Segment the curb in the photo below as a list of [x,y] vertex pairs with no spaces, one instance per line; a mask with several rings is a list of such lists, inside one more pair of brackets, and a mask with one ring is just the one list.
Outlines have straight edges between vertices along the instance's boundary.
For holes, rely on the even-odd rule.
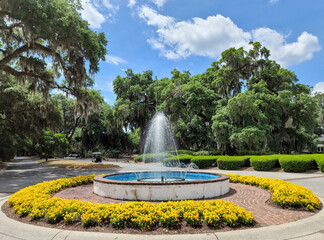
[[[9,218],[0,210],[0,239],[4,235],[4,239],[35,240],[58,240],[62,239],[67,240],[80,240],[84,239],[99,240],[107,239],[130,240],[162,240],[166,239],[185,240],[199,239],[214,240],[230,240],[234,239],[247,240],[269,240],[274,239],[278,240],[289,239],[324,239],[323,230],[324,232],[324,208],[315,215],[307,218],[285,224],[275,225],[265,227],[233,231],[196,234],[166,235],[144,235],[113,233],[85,232],[81,231],[74,231],[43,227],[24,223]],[[7,201],[9,197],[7,197],[0,200],[0,208]],[[324,203],[324,198],[319,197],[321,202]]]

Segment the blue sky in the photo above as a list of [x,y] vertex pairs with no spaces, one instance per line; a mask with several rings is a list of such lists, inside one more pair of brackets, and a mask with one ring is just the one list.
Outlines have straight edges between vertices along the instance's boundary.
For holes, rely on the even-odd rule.
[[181,71],[188,70],[194,75],[203,72],[210,66],[212,62],[218,60],[221,52],[231,47],[243,47],[248,48],[248,41],[259,41],[271,51],[271,58],[277,61],[284,67],[295,72],[301,83],[314,87],[315,91],[324,91],[324,49],[324,0],[177,0],[82,0],[82,7],[81,16],[90,23],[90,27],[96,31],[105,33],[108,41],[106,61],[100,63],[100,71],[95,77],[95,89],[100,90],[107,103],[113,105],[115,100],[112,83],[117,75],[125,76],[124,71],[130,67],[135,73],[151,70],[158,79],[171,76],[170,72],[175,68]]

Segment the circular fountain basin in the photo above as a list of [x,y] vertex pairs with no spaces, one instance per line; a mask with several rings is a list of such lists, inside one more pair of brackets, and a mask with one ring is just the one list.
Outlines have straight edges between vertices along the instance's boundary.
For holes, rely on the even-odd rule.
[[126,200],[162,201],[175,200],[200,199],[208,199],[226,194],[229,190],[229,176],[211,173],[195,172],[167,171],[151,171],[149,172],[140,172],[122,173],[98,176],[94,178],[94,193],[98,195],[115,199]]

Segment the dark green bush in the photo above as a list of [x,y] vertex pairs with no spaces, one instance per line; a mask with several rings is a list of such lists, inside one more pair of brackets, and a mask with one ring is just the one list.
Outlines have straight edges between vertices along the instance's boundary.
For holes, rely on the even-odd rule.
[[180,163],[189,164],[191,160],[193,157],[192,155],[184,154],[183,155],[179,155],[178,158],[176,156],[169,157],[164,159],[163,161],[163,165],[168,166],[176,166],[177,164],[178,159],[179,159]]
[[318,167],[320,171],[324,172],[324,160],[318,160],[316,161],[318,166]]
[[217,161],[217,165],[219,169],[232,170],[236,170],[242,168],[240,167],[250,166],[249,161],[249,157],[245,156],[218,156]]
[[324,172],[324,154],[312,154],[311,156],[314,158],[317,164],[319,170],[323,172]]
[[[163,159],[173,156],[169,153],[165,152],[161,153],[149,153],[145,154],[145,162],[148,163],[148,162],[161,161],[162,163]],[[142,162],[144,158],[144,154],[141,154],[133,159],[135,163],[136,162]]]
[[286,172],[304,172],[311,169],[316,169],[317,167],[317,165],[314,158],[310,155],[284,155],[279,157],[279,162],[282,169]]
[[197,151],[199,152],[194,152],[193,155],[196,156],[208,156],[209,155],[208,151]]
[[168,153],[170,153],[172,155],[176,155],[176,153],[178,153],[178,155],[182,155],[185,154],[189,155],[193,155],[193,151],[187,150],[177,150],[177,152],[176,151],[168,151]]
[[217,160],[218,156],[196,156],[191,159],[191,163],[194,163],[201,169],[205,168],[210,167],[215,163],[217,162]]
[[259,151],[255,150],[236,150],[236,154],[240,156],[251,155],[270,155],[274,153],[262,150]]
[[277,157],[267,156],[251,156],[250,159],[250,163],[253,168],[258,171],[267,171],[272,169],[279,165],[279,161]]

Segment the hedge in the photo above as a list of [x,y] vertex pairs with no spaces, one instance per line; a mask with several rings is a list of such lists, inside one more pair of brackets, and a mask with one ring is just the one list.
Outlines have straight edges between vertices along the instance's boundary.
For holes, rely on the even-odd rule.
[[279,161],[277,157],[269,156],[251,156],[250,159],[250,163],[254,170],[261,171],[267,171],[272,169],[279,165]]
[[219,169],[232,170],[236,170],[242,168],[240,167],[249,166],[249,157],[243,156],[218,156],[217,161],[217,165]]
[[205,168],[210,167],[214,164],[212,163],[217,163],[217,160],[218,156],[196,156],[191,159],[191,163],[194,163],[201,169]]
[[197,151],[199,152],[194,152],[193,155],[196,156],[208,156],[209,155],[208,151]]
[[282,169],[286,172],[304,172],[311,169],[316,169],[317,167],[314,157],[306,155],[284,155],[279,157],[279,162]]
[[313,154],[312,156],[315,160],[317,164],[319,170],[323,172],[324,172],[324,154]]
[[190,160],[194,157],[191,155],[184,154],[182,155],[174,156],[163,159],[163,165],[166,166],[176,166],[177,164],[178,158],[180,162],[180,163],[187,164],[188,164],[192,161]]
[[188,155],[193,155],[194,152],[189,150],[179,150],[175,151],[168,151],[168,153],[172,155],[176,155],[176,153],[179,155],[187,154]]
[[[165,158],[171,157],[172,156],[171,154],[166,152],[161,152],[163,153],[149,153],[145,154],[145,162],[153,162],[155,158],[156,159],[160,159],[161,161]],[[135,163],[136,162],[142,162],[143,160],[144,154],[142,154],[138,156],[133,159]]]

